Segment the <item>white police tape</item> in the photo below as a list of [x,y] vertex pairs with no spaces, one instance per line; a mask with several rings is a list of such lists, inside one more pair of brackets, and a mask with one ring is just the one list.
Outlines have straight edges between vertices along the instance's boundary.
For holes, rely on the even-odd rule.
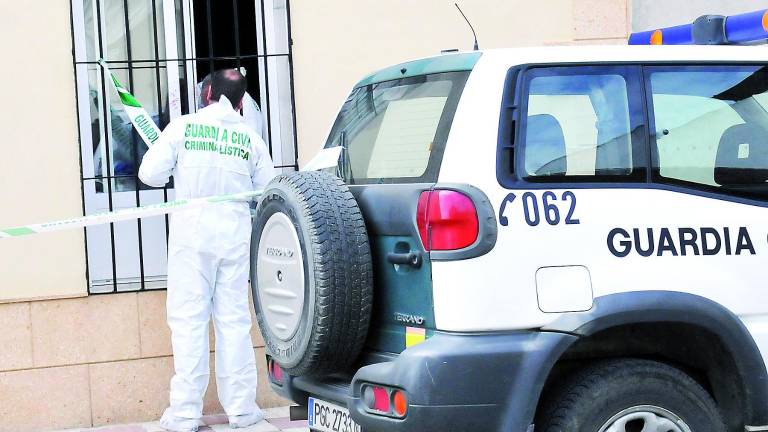
[[[33,224],[0,229],[0,238],[16,237],[45,232],[50,232],[116,222],[139,218],[166,214],[194,207],[198,207],[220,202],[249,200],[260,195],[262,191],[254,191],[234,194],[181,200],[93,214],[80,217],[38,224]],[[103,59],[99,59],[98,63],[103,67],[119,96],[123,107],[145,144],[149,147],[159,138],[160,130],[147,112],[130,92],[124,88],[117,78],[112,73]]]
[[[0,239],[30,235],[38,233],[57,231],[116,222],[171,213],[190,208],[228,201],[242,201],[251,199],[261,195],[262,191],[254,191],[225,195],[181,200],[93,214],[80,217],[38,224],[23,225],[4,229],[0,229]],[[99,63],[109,75],[114,86],[131,121],[147,146],[151,146],[159,136],[160,130],[147,112],[135,98],[132,94],[128,92],[111,72],[103,59],[99,59]],[[306,171],[324,169],[336,166],[341,152],[341,147],[333,147],[320,150],[317,155],[301,170]]]
[[151,115],[147,112],[133,95],[126,89],[109,69],[106,62],[102,59],[98,59],[98,63],[105,71],[109,76],[112,83],[120,98],[123,108],[126,112],[130,120],[146,145],[149,147],[160,137],[160,130],[152,119]]
[[168,202],[94,214],[81,217],[38,224],[33,224],[14,227],[4,229],[0,229],[0,238],[16,237],[46,232],[50,232],[116,222],[127,220],[160,215],[188,209],[217,203],[235,201],[247,201],[261,195],[262,191],[247,192],[232,194],[190,199],[184,199]]

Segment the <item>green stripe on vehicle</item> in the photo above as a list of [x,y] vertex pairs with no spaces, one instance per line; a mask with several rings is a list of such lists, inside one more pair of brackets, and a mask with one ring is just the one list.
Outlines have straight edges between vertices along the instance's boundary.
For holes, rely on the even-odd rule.
[[481,56],[481,52],[472,52],[470,53],[450,54],[441,56],[422,59],[403,63],[389,67],[373,73],[369,75],[355,85],[355,87],[359,87],[375,83],[415,76],[447,72],[471,71]]

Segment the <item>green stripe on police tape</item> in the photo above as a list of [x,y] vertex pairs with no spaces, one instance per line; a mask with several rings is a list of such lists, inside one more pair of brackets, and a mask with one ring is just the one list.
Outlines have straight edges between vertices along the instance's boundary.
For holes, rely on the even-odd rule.
[[36,231],[26,227],[20,227],[16,228],[10,228],[2,230],[0,230],[0,232],[7,234],[12,237],[17,236],[21,236],[35,233]]
[[105,60],[100,58],[98,62],[105,70],[109,75],[114,86],[123,104],[129,106],[138,108],[142,108],[142,105],[138,101],[121,83],[117,78],[109,69]]
[[69,229],[110,223],[166,214],[194,207],[199,207],[212,204],[231,201],[241,201],[251,199],[261,195],[262,191],[252,191],[239,193],[188,199],[184,199],[138,207],[118,210],[110,212],[97,213],[80,217],[37,224],[32,224],[0,229],[0,238],[16,237],[45,232],[59,231]]

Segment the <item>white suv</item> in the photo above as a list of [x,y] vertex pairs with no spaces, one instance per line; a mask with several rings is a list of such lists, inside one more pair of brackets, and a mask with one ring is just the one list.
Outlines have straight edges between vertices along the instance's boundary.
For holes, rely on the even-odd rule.
[[655,47],[613,46],[510,49],[451,54],[400,64],[372,74],[356,85],[339,114],[322,152],[341,156],[335,173],[305,172],[278,177],[262,196],[254,228],[252,277],[258,320],[266,341],[272,388],[304,407],[312,429],[323,431],[592,431],[768,431],[768,376],[763,355],[768,355],[768,81],[768,50],[762,47]]

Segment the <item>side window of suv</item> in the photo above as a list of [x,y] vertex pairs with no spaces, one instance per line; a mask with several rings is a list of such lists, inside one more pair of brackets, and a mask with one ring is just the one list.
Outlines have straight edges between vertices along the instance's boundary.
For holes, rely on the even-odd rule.
[[655,137],[654,162],[654,181],[675,184],[750,198],[768,199],[768,94],[768,68],[760,66],[676,66],[672,67],[649,67],[645,70]]
[[517,167],[521,177],[527,181],[537,182],[582,181],[588,182],[611,181],[644,181],[646,160],[642,130],[643,119],[641,89],[638,68],[631,66],[591,66],[587,67],[552,67],[531,69],[526,72],[523,85],[525,110],[521,134],[523,151]]

